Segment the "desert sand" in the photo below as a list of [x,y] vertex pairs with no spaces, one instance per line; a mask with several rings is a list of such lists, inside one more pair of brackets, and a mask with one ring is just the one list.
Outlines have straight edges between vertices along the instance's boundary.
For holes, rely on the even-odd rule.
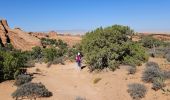
[[[144,84],[147,88],[148,92],[143,100],[170,100],[170,95],[168,94],[163,94],[163,90],[155,91],[151,90],[152,85],[148,83],[143,83],[141,80],[141,76],[144,69],[144,63],[143,65],[138,67],[137,72],[135,75],[128,75],[128,74],[127,70],[128,66],[120,66],[120,68],[113,72],[111,71],[105,70],[101,72],[95,73],[97,72],[90,73],[87,68],[85,68],[80,71],[77,68],[75,63],[71,62],[66,62],[66,64],[64,65],[53,65],[47,69],[46,64],[36,64],[36,67],[29,68],[27,72],[34,73],[34,77],[33,82],[40,82],[44,84],[47,88],[47,89],[53,93],[53,96],[48,98],[41,98],[37,100],[75,100],[76,97],[79,97],[86,98],[86,100],[132,100],[127,91],[128,87],[126,86],[131,83],[139,83]],[[7,82],[0,83],[0,100],[13,100],[11,96],[10,97],[11,93],[17,88],[13,85],[14,81],[5,81]],[[165,64],[169,65],[165,59],[159,58],[151,58],[148,60],[157,62],[164,70],[166,65]],[[94,84],[94,79],[96,79],[97,78],[101,78],[101,79],[98,83]],[[166,88],[170,88],[170,82],[169,80],[165,82],[168,84]],[[39,69],[38,73],[37,69]]]

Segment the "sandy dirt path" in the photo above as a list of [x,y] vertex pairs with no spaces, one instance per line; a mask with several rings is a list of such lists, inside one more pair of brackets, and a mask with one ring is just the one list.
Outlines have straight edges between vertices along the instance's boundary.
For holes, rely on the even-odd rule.
[[[138,67],[137,72],[135,75],[128,75],[127,68],[127,66],[121,66],[120,68],[113,72],[109,71],[105,71],[98,73],[89,73],[87,68],[85,68],[81,71],[77,70],[76,67],[75,63],[67,63],[64,65],[53,65],[49,68],[46,67],[46,64],[36,64],[36,67],[30,68],[27,70],[32,73],[36,73],[38,74],[34,74],[34,77],[33,82],[42,82],[47,88],[47,89],[53,93],[53,96],[49,98],[41,98],[37,100],[75,100],[76,97],[79,97],[86,98],[86,100],[132,100],[127,91],[128,87],[126,86],[131,83],[139,83],[143,84],[147,87],[148,91],[144,99],[141,100],[170,100],[170,95],[164,95],[162,91],[156,91],[156,92],[151,89],[152,85],[150,84],[143,83],[141,80],[141,76],[144,69],[144,66],[142,66]],[[13,82],[9,81],[1,83],[0,84],[0,100],[13,100],[10,95],[16,88],[15,86],[12,86]],[[97,78],[101,78],[101,79],[98,83],[94,84],[93,81]],[[160,61],[160,59],[150,59],[151,61],[154,60]],[[38,69],[41,71],[36,71]],[[170,85],[167,86],[170,87]]]

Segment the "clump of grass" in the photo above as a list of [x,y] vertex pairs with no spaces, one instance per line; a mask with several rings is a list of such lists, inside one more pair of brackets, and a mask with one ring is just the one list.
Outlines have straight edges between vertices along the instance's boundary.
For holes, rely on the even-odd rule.
[[135,74],[137,70],[136,66],[130,66],[128,69],[128,74]]
[[18,75],[15,80],[16,80],[14,84],[14,85],[19,86],[20,86],[31,81],[33,79],[30,75],[20,74],[22,75]]
[[136,83],[134,83],[127,86],[129,87],[127,91],[128,91],[129,94],[130,92],[130,96],[135,100],[140,100],[140,99],[145,97],[147,90],[147,89],[144,85]]
[[166,86],[165,85],[164,81],[166,81],[162,78],[158,78],[160,77],[156,78],[153,80],[152,87],[152,89],[156,91],[160,89],[164,89],[162,88]]
[[102,79],[100,78],[95,78],[93,82],[95,84],[96,84]]
[[76,100],[85,100],[87,99],[79,96],[74,99]]
[[152,62],[147,62],[145,66],[148,67],[154,67],[159,68],[159,65],[155,62],[150,61]]
[[142,80],[145,82],[153,82],[154,78],[160,77],[164,77],[164,73],[158,68],[154,66],[149,66],[151,67],[147,67],[143,73]]

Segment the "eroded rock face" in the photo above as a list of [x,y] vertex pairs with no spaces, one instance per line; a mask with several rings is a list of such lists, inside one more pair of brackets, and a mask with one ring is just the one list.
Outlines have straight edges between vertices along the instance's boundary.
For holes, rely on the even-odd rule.
[[40,39],[43,38],[48,38],[49,37],[46,33],[40,32],[31,32],[28,34],[32,34],[31,35]]
[[52,38],[57,37],[57,32],[53,31],[52,31],[48,33],[49,38]]
[[28,33],[21,30],[17,28],[15,29],[10,29],[6,20],[0,20],[0,38],[2,42],[2,43],[4,46],[8,43],[10,43],[15,47],[13,48],[24,50],[22,51],[30,50],[33,48],[31,47],[40,46],[41,46],[41,42],[40,39],[37,38]]

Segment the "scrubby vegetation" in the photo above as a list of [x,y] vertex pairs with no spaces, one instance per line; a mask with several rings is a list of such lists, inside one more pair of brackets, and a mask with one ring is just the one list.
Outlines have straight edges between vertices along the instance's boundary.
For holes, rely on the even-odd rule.
[[170,42],[166,42],[161,40],[156,39],[151,36],[143,36],[141,40],[138,42],[140,43],[146,48],[148,52],[151,57],[163,57],[167,59],[169,62],[170,60]]
[[128,85],[128,90],[127,90],[129,94],[130,92],[130,96],[135,100],[139,100],[145,97],[147,90],[145,86],[141,84],[135,83]]
[[128,74],[135,74],[137,70],[136,66],[132,66],[128,67]]
[[23,99],[23,97],[27,97],[29,99],[33,99],[41,97],[48,97],[52,96],[52,93],[47,90],[45,86],[41,83],[27,83],[23,85],[22,85],[18,88],[17,89],[17,90],[12,93],[12,97],[15,98],[16,98],[16,100],[20,99],[19,98]]
[[148,67],[152,67],[159,68],[159,65],[155,62],[147,62],[145,66],[148,68]]
[[154,62],[148,62],[147,64],[146,62],[146,67],[144,72],[143,73],[142,79],[144,82],[148,82],[152,83],[152,89],[156,91],[160,89],[164,89],[162,88],[166,86],[165,81],[165,80],[170,78],[170,72],[168,71],[164,71],[160,69],[158,64]]
[[61,40],[45,39],[43,37],[42,42],[44,46],[45,44],[45,48],[39,47],[35,47],[31,50],[33,51],[25,51],[15,50],[10,43],[8,46],[4,47],[1,46],[0,49],[0,81],[12,79],[14,79],[14,76],[16,76],[20,74],[20,69],[27,67],[32,67],[34,66],[36,62],[44,62],[48,63],[48,65],[61,63],[63,64],[65,59],[71,59],[71,55],[72,57],[73,55],[72,60],[75,55],[76,55],[78,51],[76,47],[72,48],[71,47],[69,48],[67,44]]
[[164,89],[162,88],[166,86],[165,85],[164,80],[165,82],[164,78],[158,77],[156,78],[154,78],[153,82],[152,86],[153,84],[152,89],[154,89],[156,91],[160,89]]
[[74,99],[76,100],[85,100],[87,99],[79,96]]
[[5,51],[0,51],[1,59],[0,58],[1,70],[1,79],[4,80],[14,79],[14,75],[16,75],[15,73],[21,68],[23,67],[26,62],[27,59],[22,52],[18,51],[11,51],[13,52]]
[[91,32],[85,33],[87,34],[83,37],[82,44],[82,50],[85,57],[86,62],[90,65],[90,70],[92,71],[96,69],[100,70],[105,68],[107,67],[111,69],[111,70],[115,70],[119,65],[120,64],[124,64],[139,65],[143,62],[147,61],[148,57],[146,53],[144,48],[138,43],[134,42],[131,40],[131,36],[134,34],[133,30],[126,26],[115,25],[110,27],[104,28],[99,28]]
[[145,82],[153,82],[154,78],[162,77],[163,79],[164,75],[163,72],[160,70],[161,69],[153,66],[149,66],[151,67],[147,67],[143,73],[142,80]]
[[162,45],[164,45],[166,44],[162,41],[154,38],[150,36],[143,36],[141,40],[140,41],[144,47],[149,48],[150,48],[150,49],[154,47],[158,47]]
[[166,58],[169,63],[170,61],[170,53],[169,53],[165,55]]
[[20,86],[31,81],[33,78],[29,75],[28,75],[21,74],[17,76],[15,80],[16,80],[14,84],[14,85],[19,86]]

